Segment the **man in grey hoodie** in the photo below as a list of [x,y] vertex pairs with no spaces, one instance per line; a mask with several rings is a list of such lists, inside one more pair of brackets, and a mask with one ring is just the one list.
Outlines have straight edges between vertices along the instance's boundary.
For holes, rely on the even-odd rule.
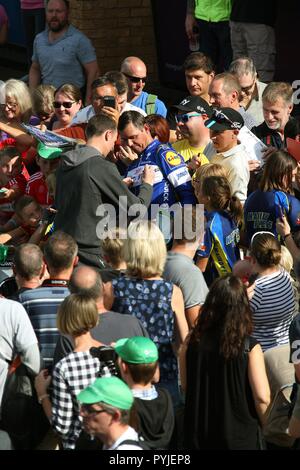
[[[133,204],[142,204],[148,208],[151,201],[154,174],[150,167],[146,166],[143,175],[143,181],[138,197],[132,194],[122,179],[115,164],[106,159],[107,155],[113,150],[117,135],[116,121],[103,114],[99,114],[90,119],[86,127],[87,145],[77,145],[74,150],[69,151],[62,155],[61,163],[57,171],[55,202],[57,213],[55,220],[55,229],[64,231],[72,236],[77,242],[79,249],[78,255],[81,262],[88,265],[103,268],[105,264],[102,258],[101,241],[103,234],[103,228],[108,224],[109,228],[118,223],[121,217],[127,217],[127,212]],[[121,196],[125,197],[121,204],[119,200]]]

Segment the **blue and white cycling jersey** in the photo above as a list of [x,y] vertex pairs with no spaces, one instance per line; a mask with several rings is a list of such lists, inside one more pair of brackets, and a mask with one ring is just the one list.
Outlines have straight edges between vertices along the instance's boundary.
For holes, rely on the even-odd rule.
[[157,139],[149,144],[136,161],[135,161],[128,167],[126,176],[132,178],[134,182],[131,189],[134,194],[138,194],[140,186],[142,182],[142,175],[145,165],[151,165],[155,173],[155,179],[153,187],[153,194],[151,204],[157,204],[166,208],[171,206],[179,202],[181,205],[190,204],[196,204],[196,200],[192,187],[191,178],[186,165],[182,156],[177,153],[169,144],[161,144]]
[[250,241],[254,233],[261,231],[270,231],[277,237],[278,235],[276,231],[276,218],[279,218],[282,214],[286,216],[293,232],[300,230],[300,201],[290,194],[277,190],[268,191],[264,192],[260,190],[256,190],[246,200],[244,207],[244,218],[248,241]]

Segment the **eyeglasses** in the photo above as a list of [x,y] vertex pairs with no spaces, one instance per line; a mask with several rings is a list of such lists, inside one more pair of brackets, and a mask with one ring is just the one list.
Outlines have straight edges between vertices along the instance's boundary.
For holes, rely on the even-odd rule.
[[251,94],[253,87],[255,83],[255,79],[252,84],[246,87],[241,87],[241,91],[246,94],[248,95]]
[[62,106],[67,109],[70,109],[72,106],[76,101],[61,102],[55,101],[53,103],[53,107],[57,109],[57,108],[61,108]]
[[189,114],[179,114],[175,116],[175,119],[177,123],[181,123],[180,122],[184,123],[188,122],[190,118],[198,116],[202,116],[201,115],[200,113],[193,113]]
[[231,123],[233,129],[240,129],[243,127],[241,123],[239,122],[234,122],[229,118],[221,111],[217,109],[215,109],[212,115],[211,120],[206,127],[209,128],[213,126],[214,124],[219,123],[223,121],[226,121]]
[[125,76],[133,83],[139,83],[141,80],[143,84],[144,83],[145,83],[147,79],[147,77],[142,77],[142,78],[129,75],[124,73]]
[[107,411],[103,409],[99,410],[95,410],[92,406],[91,404],[81,404],[81,412],[86,413],[88,415],[98,414],[102,413],[107,412]]
[[18,104],[16,103],[6,103],[5,102],[4,107],[12,110],[16,110],[16,109],[18,106]]

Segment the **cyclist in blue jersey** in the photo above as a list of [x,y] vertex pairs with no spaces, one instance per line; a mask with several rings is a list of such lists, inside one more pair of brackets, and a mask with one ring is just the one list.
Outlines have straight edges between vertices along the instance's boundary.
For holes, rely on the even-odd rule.
[[129,111],[123,113],[120,117],[118,127],[121,139],[121,152],[125,155],[135,153],[137,158],[128,166],[126,176],[132,179],[132,184],[131,189],[134,194],[138,192],[141,184],[141,177],[145,165],[150,165],[153,169],[155,173],[155,179],[153,187],[153,194],[151,203],[152,211],[151,217],[155,218],[157,210],[152,205],[160,205],[160,208],[168,210],[172,205],[178,203],[181,205],[196,203],[189,173],[183,158],[168,144],[162,144],[151,136],[150,129],[142,115],[134,111]]
[[245,227],[248,241],[249,243],[254,233],[261,231],[271,231],[277,238],[278,236],[276,229],[276,219],[285,215],[291,227],[291,231],[296,233],[300,228],[300,201],[292,195],[292,186],[297,170],[297,162],[287,151],[279,150],[270,155],[265,165],[259,188],[248,197],[244,206],[244,213]]
[[206,281],[209,285],[216,277],[231,273],[234,263],[240,259],[238,244],[240,238],[238,225],[241,223],[243,211],[240,200],[236,197],[231,195],[231,189],[227,178],[219,176],[209,176],[204,179],[197,191],[198,202],[204,204],[206,211],[205,216],[207,221],[203,242],[196,254],[196,263],[203,273]]

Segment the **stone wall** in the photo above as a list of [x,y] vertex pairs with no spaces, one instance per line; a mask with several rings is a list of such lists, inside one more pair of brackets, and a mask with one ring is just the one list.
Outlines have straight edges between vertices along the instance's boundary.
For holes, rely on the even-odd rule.
[[153,22],[151,4],[151,0],[70,0],[71,16],[71,22],[90,38],[96,50],[101,74],[109,70],[119,70],[122,60],[127,56],[133,55],[141,58],[147,64],[148,74],[152,80],[157,80],[157,61]]

